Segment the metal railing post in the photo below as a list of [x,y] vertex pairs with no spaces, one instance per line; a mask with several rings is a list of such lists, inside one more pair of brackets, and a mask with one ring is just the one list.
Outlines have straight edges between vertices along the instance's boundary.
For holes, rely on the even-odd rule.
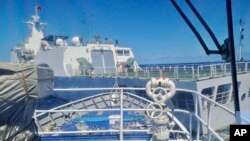
[[192,66],[192,77],[194,81],[195,79],[195,73],[194,66]]
[[197,69],[197,77],[198,81],[200,77],[200,73],[199,69],[200,71],[200,66],[198,66]]
[[197,120],[197,127],[196,140],[199,141],[200,139],[200,122],[201,121]]
[[175,77],[175,79],[178,80],[179,78],[178,70],[179,72],[178,67],[175,67],[174,69],[175,73],[174,71]]
[[213,64],[213,68],[214,72],[213,70],[214,75],[212,76],[218,76],[217,66],[218,66],[216,63],[214,66]]
[[213,76],[213,65],[210,65],[210,78],[214,77]]
[[208,106],[208,120],[207,118],[208,122],[207,120],[208,134],[208,141],[212,140],[211,139],[210,125],[211,120],[210,122],[211,116],[211,104],[209,101]]
[[245,65],[244,67],[244,71],[246,74],[247,70],[247,62],[245,62],[244,65]]
[[120,141],[123,141],[123,89],[121,89],[120,102]]
[[[199,108],[198,101],[198,97],[199,99],[198,95],[195,95],[194,99],[195,97],[194,101],[195,99],[195,104],[194,102],[195,106],[194,104],[195,108],[195,117],[198,117],[198,106]],[[192,134],[192,132],[190,133]],[[190,136],[192,137],[192,135]]]
[[224,69],[223,67],[224,71],[224,76],[227,75],[227,64],[224,64]]
[[192,114],[190,112],[189,117],[189,127],[190,137],[190,141],[192,141]]

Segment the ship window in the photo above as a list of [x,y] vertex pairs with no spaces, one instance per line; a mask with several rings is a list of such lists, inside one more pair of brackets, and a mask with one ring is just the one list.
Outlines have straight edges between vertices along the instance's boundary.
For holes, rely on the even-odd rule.
[[[212,99],[213,97],[214,87],[207,87],[209,88],[204,88],[201,92],[203,95],[207,97]],[[204,99],[202,99],[202,105],[203,109],[207,109],[208,107],[208,101]]]
[[249,87],[248,96],[249,98],[250,96],[250,89]]
[[171,98],[171,103],[172,101],[173,105],[176,109],[180,109],[187,110],[193,112],[195,111],[194,106],[193,96],[192,93],[186,92],[181,92],[177,91],[175,95]]
[[243,101],[245,99],[246,95],[245,92],[241,97],[241,101]]
[[230,92],[231,88],[231,84],[223,84],[225,85],[220,85],[217,90],[216,101],[217,102],[221,104],[225,104],[227,102]]
[[118,50],[116,51],[118,56],[123,56],[123,50]]
[[202,94],[210,98],[214,97],[213,96],[214,87],[207,87],[209,88],[204,88],[201,92]]
[[130,54],[129,50],[124,50],[124,56],[130,56]]
[[15,72],[11,70],[4,69],[0,69],[0,76],[5,75],[11,75],[15,74]]

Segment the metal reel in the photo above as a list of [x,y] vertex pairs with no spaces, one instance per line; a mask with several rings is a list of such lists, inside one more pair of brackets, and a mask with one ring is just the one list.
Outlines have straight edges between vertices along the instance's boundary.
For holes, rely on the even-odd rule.
[[158,118],[162,115],[163,111],[163,107],[158,103],[150,103],[147,107],[146,112],[149,117],[153,119]]
[[119,100],[120,102],[120,97],[119,93],[114,93],[110,94],[110,102],[111,100],[112,104],[116,104],[114,105],[118,104]]

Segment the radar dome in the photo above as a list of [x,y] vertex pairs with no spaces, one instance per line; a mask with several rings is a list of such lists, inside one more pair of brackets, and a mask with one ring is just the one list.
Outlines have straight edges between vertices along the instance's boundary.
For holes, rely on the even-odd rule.
[[59,46],[63,46],[64,45],[64,41],[60,38],[56,39],[56,45]]
[[78,37],[73,37],[72,40],[71,40],[73,45],[75,46],[79,46],[80,44],[80,38]]

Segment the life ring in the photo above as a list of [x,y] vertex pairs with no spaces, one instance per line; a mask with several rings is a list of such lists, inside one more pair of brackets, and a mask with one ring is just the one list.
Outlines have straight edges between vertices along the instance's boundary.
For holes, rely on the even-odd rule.
[[[172,81],[167,78],[163,79],[164,78],[159,78],[157,81],[155,78],[151,78],[151,80],[147,82],[146,87],[146,91],[147,95],[155,101],[160,103],[164,104],[165,101],[170,98],[173,97],[176,91],[176,89],[175,85]],[[169,88],[169,91],[166,90],[166,88]]]

